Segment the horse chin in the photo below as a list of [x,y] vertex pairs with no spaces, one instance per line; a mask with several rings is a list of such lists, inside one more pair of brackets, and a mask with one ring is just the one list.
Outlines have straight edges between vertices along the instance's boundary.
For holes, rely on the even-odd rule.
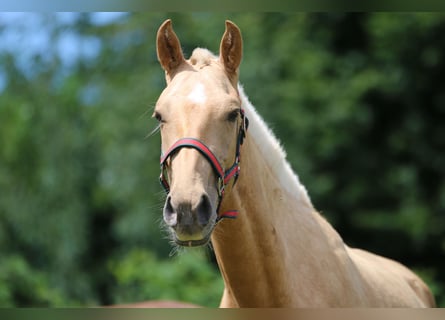
[[210,240],[210,233],[209,235],[201,239],[195,240],[180,240],[175,236],[174,240],[177,245],[185,247],[194,247],[203,246],[207,245]]
[[191,237],[183,236],[185,237],[178,236],[178,233],[172,230],[172,237],[175,244],[180,246],[187,247],[193,247],[204,246],[208,244],[210,240],[211,235],[215,225],[213,227],[207,228],[206,229],[208,230],[203,230],[202,234],[199,236]]

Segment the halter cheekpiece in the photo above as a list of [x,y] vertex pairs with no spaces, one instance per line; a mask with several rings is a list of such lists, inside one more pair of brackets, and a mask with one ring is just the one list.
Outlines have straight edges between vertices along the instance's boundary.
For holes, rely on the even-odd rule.
[[248,119],[245,115],[244,110],[240,108],[241,124],[238,132],[236,150],[234,163],[228,170],[224,170],[214,153],[201,141],[195,138],[181,138],[172,145],[165,154],[161,155],[160,162],[161,168],[160,181],[166,193],[168,194],[170,190],[167,168],[168,168],[167,160],[174,154],[183,148],[193,148],[200,152],[211,165],[217,177],[218,205],[216,211],[218,215],[217,222],[224,218],[235,219],[239,211],[233,210],[227,211],[221,214],[218,212],[225,193],[225,188],[233,178],[233,185],[235,185],[240,172],[240,148],[245,138],[248,125]]

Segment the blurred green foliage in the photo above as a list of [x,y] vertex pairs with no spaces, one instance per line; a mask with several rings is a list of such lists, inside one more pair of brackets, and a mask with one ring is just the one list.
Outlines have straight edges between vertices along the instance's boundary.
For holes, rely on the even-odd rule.
[[197,304],[212,307],[217,307],[224,287],[222,278],[215,272],[214,268],[210,265],[201,252],[185,252],[168,260],[160,261],[150,252],[145,249],[134,249],[125,255],[122,261],[112,261],[109,268],[116,279],[117,284],[114,290],[115,299],[119,302],[164,299],[172,299],[180,301],[192,301]]
[[[32,15],[40,21],[38,29],[50,39],[42,52],[31,54],[26,50],[0,50],[0,306],[70,306],[124,303],[163,298],[182,300],[216,307],[221,294],[222,282],[211,254],[189,252],[169,258],[171,248],[161,229],[163,193],[158,183],[159,136],[147,136],[156,124],[150,118],[153,106],[164,86],[163,73],[156,60],[155,39],[157,28],[167,17],[172,19],[186,56],[198,45],[217,52],[225,18],[231,19],[241,28],[244,40],[244,54],[240,79],[251,100],[284,144],[289,160],[307,188],[315,206],[326,216],[348,243],[399,260],[415,270],[430,284],[440,305],[445,306],[445,213],[445,15],[441,13],[316,13],[239,13],[235,14],[191,13],[186,14],[138,13],[124,15],[110,23],[97,23],[95,15],[78,13],[68,22],[56,14]],[[0,20],[0,38],[13,31],[17,43],[26,39],[24,29]],[[67,59],[75,51],[82,53],[68,64]]]

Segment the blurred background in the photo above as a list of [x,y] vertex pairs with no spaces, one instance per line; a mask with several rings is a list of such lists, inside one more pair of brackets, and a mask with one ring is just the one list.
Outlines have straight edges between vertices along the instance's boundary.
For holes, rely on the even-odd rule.
[[445,307],[445,116],[445,15],[441,13],[355,13],[241,13],[237,14],[191,13],[184,14],[144,13],[0,13],[0,307],[36,307],[91,306],[135,302],[154,299],[174,299],[214,307],[218,305],[223,285],[211,249],[201,249],[175,253],[162,230],[162,209],[164,194],[158,182],[160,135],[148,136],[157,124],[151,117],[153,107],[164,86],[164,76],[156,57],[155,38],[157,29],[165,19],[171,18],[187,57],[197,45],[218,52],[225,19],[231,19],[241,28],[244,40],[244,55],[240,78],[250,99],[282,142],[294,169],[307,189],[315,206],[342,235],[346,243],[398,260],[417,272],[431,287],[440,306]]

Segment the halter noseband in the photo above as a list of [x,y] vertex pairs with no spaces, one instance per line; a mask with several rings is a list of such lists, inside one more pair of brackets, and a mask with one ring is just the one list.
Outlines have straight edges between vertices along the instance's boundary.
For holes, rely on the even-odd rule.
[[162,154],[160,160],[161,170],[160,181],[166,193],[169,194],[170,188],[167,169],[168,167],[167,161],[171,156],[182,148],[193,148],[200,152],[211,165],[217,177],[218,205],[216,211],[218,215],[217,222],[223,218],[236,218],[238,211],[232,210],[219,214],[219,209],[225,192],[225,188],[233,177],[234,181],[233,184],[234,186],[239,176],[240,168],[240,148],[244,140],[248,126],[248,120],[244,113],[244,109],[240,109],[241,120],[242,120],[238,133],[236,150],[234,163],[228,170],[224,170],[214,153],[201,141],[195,138],[182,138],[173,144],[163,156]]

